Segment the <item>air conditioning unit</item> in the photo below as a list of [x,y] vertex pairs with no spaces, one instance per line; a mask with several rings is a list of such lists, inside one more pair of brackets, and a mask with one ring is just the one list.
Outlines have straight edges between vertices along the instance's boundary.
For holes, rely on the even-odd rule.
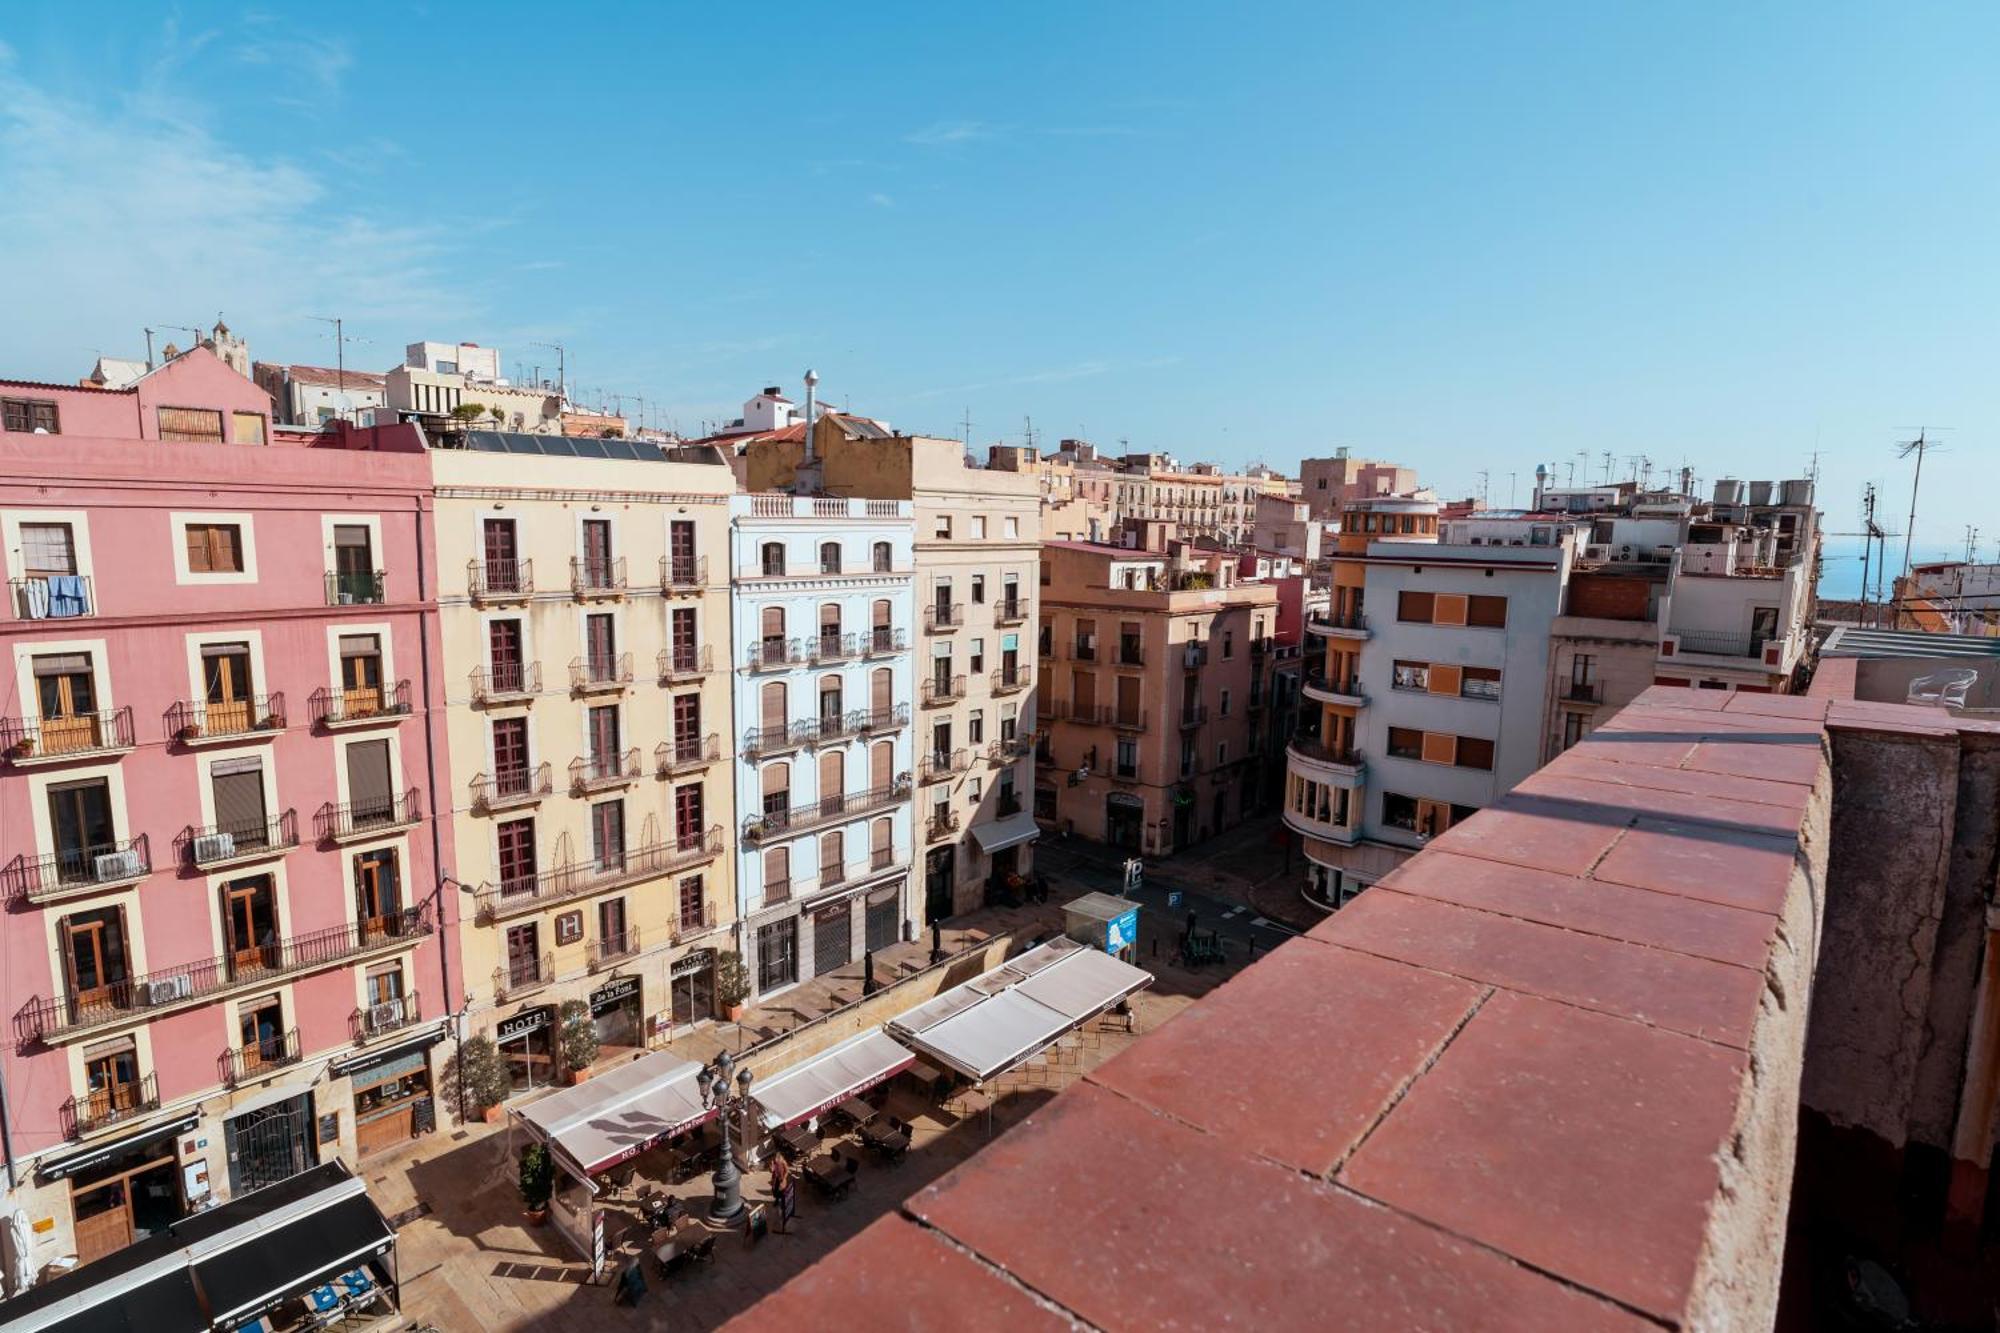
[[399,999],[371,1005],[367,1011],[367,1021],[370,1031],[382,1031],[397,1025],[403,1019],[403,1004]]
[[236,851],[233,832],[220,832],[197,837],[194,844],[194,855],[197,862],[208,862],[228,859],[234,856]]
[[146,982],[144,989],[146,1002],[151,1005],[158,1005],[188,998],[193,992],[192,977],[186,973]]
[[141,873],[142,867],[137,851],[131,848],[120,851],[98,855],[93,863],[96,880],[101,883],[134,877]]
[[1620,546],[1620,560],[1631,561],[1634,557],[1634,549],[1630,544]]

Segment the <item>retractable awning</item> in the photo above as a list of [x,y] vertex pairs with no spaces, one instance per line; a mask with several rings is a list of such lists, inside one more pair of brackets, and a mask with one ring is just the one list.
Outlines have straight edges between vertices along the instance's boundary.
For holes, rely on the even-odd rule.
[[0,1327],[11,1333],[215,1333],[240,1328],[285,1301],[350,1271],[380,1260],[376,1278],[394,1284],[392,1254],[396,1234],[367,1195],[363,1182],[334,1161],[189,1217],[102,1260],[52,1280],[0,1306]]
[[1116,958],[1067,939],[1058,939],[1032,950],[953,989],[889,1022],[886,1030],[914,1050],[976,1082],[984,1082],[1035,1056],[1062,1036],[1150,983],[1151,975]]
[[581,1176],[593,1176],[634,1156],[661,1141],[701,1123],[714,1114],[704,1105],[696,1078],[700,1064],[666,1052],[655,1052],[544,1098],[515,1112],[533,1132],[566,1158]]
[[974,825],[971,831],[984,853],[988,854],[1034,840],[1038,837],[1040,831],[1032,813],[1024,811],[987,823]]
[[823,1052],[781,1072],[754,1088],[752,1096],[759,1106],[763,1123],[769,1130],[800,1123],[894,1076],[914,1063],[915,1055],[877,1027],[856,1035]]

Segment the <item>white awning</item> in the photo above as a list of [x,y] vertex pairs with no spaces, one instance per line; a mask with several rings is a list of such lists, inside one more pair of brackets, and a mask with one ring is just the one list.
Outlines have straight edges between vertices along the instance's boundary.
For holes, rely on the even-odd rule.
[[535,1134],[556,1149],[584,1176],[592,1176],[708,1119],[714,1111],[704,1106],[696,1079],[700,1064],[666,1052],[655,1052],[532,1103],[516,1112]]
[[971,831],[984,853],[988,854],[1031,841],[1038,837],[1040,831],[1032,813],[1024,811],[986,824],[975,824]]
[[1062,937],[1029,951],[889,1022],[888,1031],[913,1049],[977,1082],[987,1081],[1039,1053],[1065,1034],[1151,982],[1151,975],[1118,959]]
[[894,1076],[914,1063],[914,1054],[876,1027],[854,1036],[754,1087],[752,1095],[759,1106],[765,1127],[771,1129],[802,1122]]

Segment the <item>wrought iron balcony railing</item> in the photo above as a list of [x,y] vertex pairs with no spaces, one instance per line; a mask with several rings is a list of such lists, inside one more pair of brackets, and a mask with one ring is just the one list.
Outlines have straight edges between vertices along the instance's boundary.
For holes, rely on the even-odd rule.
[[314,815],[315,833],[317,841],[338,843],[412,825],[421,818],[420,791],[413,787],[400,794],[391,794],[383,798],[324,804]]
[[627,652],[618,654],[589,655],[573,658],[569,666],[572,691],[579,693],[620,690],[633,682],[632,654]]
[[532,559],[475,559],[468,562],[468,590],[472,601],[483,603],[527,600],[535,593]]
[[315,726],[330,729],[359,726],[398,721],[412,712],[410,681],[404,679],[392,685],[355,689],[317,688],[309,697],[309,712]]
[[549,762],[545,761],[539,765],[502,769],[492,774],[481,773],[471,782],[472,810],[476,813],[485,813],[537,802],[552,793],[552,770]]
[[148,1073],[135,1082],[120,1084],[94,1091],[81,1098],[73,1097],[62,1103],[59,1113],[66,1138],[78,1138],[157,1110],[160,1105],[156,1073]]
[[0,718],[0,753],[16,765],[86,758],[124,752],[137,747],[130,705],[116,709],[51,717]]
[[350,1015],[350,1035],[357,1044],[412,1027],[421,1021],[421,1007],[419,993],[414,992],[358,1008]]
[[284,1067],[299,1063],[302,1057],[299,1030],[295,1028],[239,1047],[226,1049],[218,1061],[221,1082],[234,1085]]
[[661,557],[659,565],[661,587],[664,592],[675,595],[697,594],[704,591],[708,584],[708,557],[677,557],[669,555]]
[[165,727],[168,735],[187,744],[261,734],[272,735],[284,729],[287,723],[285,697],[281,691],[220,702],[177,701],[165,714]]
[[656,746],[654,754],[657,774],[665,776],[692,771],[721,760],[720,736],[714,732],[705,736],[691,735],[677,737]]
[[128,841],[65,849],[40,857],[19,854],[0,869],[0,897],[32,903],[52,902],[125,886],[146,878],[152,870],[148,835],[141,833]]
[[662,682],[670,682],[695,679],[712,671],[712,647],[705,645],[681,645],[663,649],[658,655],[658,671]]
[[386,575],[383,570],[370,571],[330,572],[324,575],[326,606],[374,604],[382,604],[385,600]]
[[625,785],[637,781],[641,775],[640,750],[635,746],[624,751],[580,756],[572,760],[569,766],[571,791],[577,793],[588,793]]
[[295,810],[287,809],[274,818],[263,820],[233,820],[206,826],[187,826],[175,838],[176,859],[195,869],[208,870],[280,856],[300,845]]
[[621,596],[627,589],[626,557],[608,558],[572,558],[570,562],[570,578],[572,595],[579,598],[595,598]]
[[499,663],[488,669],[475,669],[471,674],[471,701],[476,705],[490,705],[531,699],[542,690],[542,676],[540,662]]

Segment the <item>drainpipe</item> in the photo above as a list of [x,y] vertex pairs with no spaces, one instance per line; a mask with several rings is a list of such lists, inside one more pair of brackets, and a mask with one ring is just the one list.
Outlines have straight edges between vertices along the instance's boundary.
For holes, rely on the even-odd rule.
[[18,1186],[14,1153],[12,1148],[10,1127],[11,1111],[5,1083],[5,1060],[0,1058],[0,1153],[4,1153],[4,1160],[7,1188],[10,1193]]
[[[419,600],[420,675],[425,709],[424,742],[435,888],[433,894],[439,930],[439,966],[447,1017],[455,1017],[448,954],[456,939],[447,919],[445,885],[447,877],[442,864],[441,817],[439,813],[436,746],[431,673],[429,618],[423,607],[436,607],[436,598],[428,585],[429,574],[425,554],[425,531],[423,495],[417,496],[414,509]],[[459,1084],[458,1106],[464,1108],[462,1059],[455,1059]],[[462,1054],[462,1021],[452,1023],[456,1051]]]

